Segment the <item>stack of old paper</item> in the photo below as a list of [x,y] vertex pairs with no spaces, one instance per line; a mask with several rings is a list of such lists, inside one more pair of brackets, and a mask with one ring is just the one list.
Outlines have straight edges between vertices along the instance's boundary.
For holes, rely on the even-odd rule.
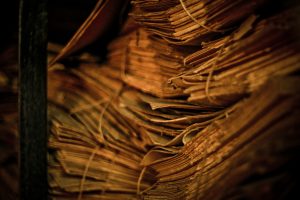
[[49,147],[53,150],[49,155],[49,178],[50,192],[54,199],[72,199],[76,198],[83,199],[131,199],[137,196],[140,190],[144,190],[149,187],[154,183],[155,175],[154,171],[148,169],[144,169],[140,163],[147,150],[147,146],[152,143],[147,136],[140,134],[139,129],[135,124],[131,123],[119,113],[118,106],[118,98],[124,87],[122,83],[118,79],[118,73],[106,66],[97,67],[89,65],[68,71],[62,70],[57,70],[49,74],[49,111],[51,124],[50,129]]
[[[99,198],[108,199],[136,199],[141,195],[147,199],[207,199],[217,199],[227,196],[232,198],[239,196],[260,198],[264,191],[257,192],[257,188],[263,186],[272,188],[272,185],[291,178],[288,174],[284,174],[284,169],[289,166],[289,161],[298,158],[296,154],[290,153],[299,149],[300,141],[298,135],[297,120],[299,116],[299,78],[293,77],[270,80],[250,96],[225,110],[221,108],[219,112],[212,114],[209,106],[203,107],[178,100],[164,100],[141,93],[129,87],[124,86],[119,80],[120,74],[109,66],[101,66],[83,65],[76,69],[66,70],[58,70],[49,74],[49,98],[50,102],[49,109],[51,123],[49,145],[51,152],[49,156],[49,175],[50,193],[54,199],[95,199]],[[246,181],[253,176],[264,182]],[[269,174],[276,177],[269,180]],[[186,117],[175,118],[180,114]],[[162,131],[160,136],[156,131]],[[268,195],[275,195],[269,191]],[[237,187],[242,182],[241,188]]]
[[297,9],[292,9],[263,20],[257,20],[255,16],[251,16],[234,32],[230,35],[204,44],[202,49],[184,58],[185,64],[190,66],[190,69],[170,79],[174,86],[183,89],[185,93],[189,95],[188,101],[195,102],[209,102],[214,104],[223,105],[234,101],[245,94],[254,91],[262,85],[265,81],[274,76],[281,76],[291,74],[299,70],[300,46],[299,42],[293,33],[300,23],[297,17]]
[[[182,0],[178,1],[162,0],[134,0],[132,11],[118,38],[114,39],[108,46],[107,62],[98,65],[92,57],[80,57],[75,67],[53,62],[49,72],[49,112],[50,116],[49,163],[49,181],[51,197],[55,199],[207,199],[271,199],[280,196],[284,199],[289,199],[288,193],[295,185],[293,174],[299,166],[295,164],[299,157],[295,152],[300,150],[297,122],[299,115],[299,67],[299,39],[292,33],[298,26],[297,8],[278,8],[263,15],[256,14],[256,8],[265,9],[263,1],[226,0],[208,1]],[[277,189],[281,182],[287,184],[279,190]],[[99,16],[95,14],[91,16],[95,20]],[[91,26],[90,29],[102,27]]]
[[[296,152],[299,151],[300,144],[298,120],[300,116],[299,103],[299,77],[276,79],[269,82],[245,100],[238,103],[237,108],[226,118],[217,120],[203,130],[198,132],[196,137],[190,141],[180,150],[175,153],[160,147],[154,148],[147,153],[143,160],[142,164],[148,168],[156,169],[158,180],[153,188],[144,191],[145,199],[225,199],[261,199],[265,194],[267,199],[274,199],[278,194],[283,195],[291,189],[282,187],[280,191],[276,191],[275,185],[285,181],[297,181],[292,179],[296,169],[292,167],[290,174],[286,172],[299,157]],[[268,188],[268,191],[263,191],[263,188]],[[290,185],[297,182],[289,182]]]
[[170,78],[185,70],[183,63],[183,59],[191,53],[193,49],[185,49],[173,46],[169,44],[165,41],[157,37],[153,37],[142,28],[136,28],[136,29],[126,34],[122,35],[109,44],[108,49],[109,50],[108,57],[108,62],[109,64],[122,72],[122,79],[125,83],[142,91],[160,97],[168,97],[183,96],[183,91],[173,87],[167,82]]
[[158,1],[133,0],[132,3],[135,8],[132,15],[137,22],[143,26],[150,32],[159,35],[169,42],[177,44],[192,44],[194,45],[205,40],[210,40],[215,34],[224,33],[231,30],[237,23],[252,13],[266,1],[262,0],[249,1],[243,0],[217,0],[213,1],[205,0],[182,0],[174,1],[166,0]]
[[135,90],[125,90],[120,96],[120,101],[121,105],[119,109],[120,113],[133,122],[140,126],[140,132],[143,132],[149,136],[153,144],[161,146],[169,146],[180,145],[180,146],[188,141],[193,137],[195,133],[204,128],[217,119],[223,118],[233,110],[235,106],[227,108],[198,104],[189,103],[185,100],[169,99],[162,99],[144,94]]

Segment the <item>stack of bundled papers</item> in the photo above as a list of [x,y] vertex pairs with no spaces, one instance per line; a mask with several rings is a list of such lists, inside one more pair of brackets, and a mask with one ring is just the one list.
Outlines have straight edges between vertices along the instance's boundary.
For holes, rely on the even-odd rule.
[[160,97],[174,97],[183,95],[183,91],[173,87],[167,82],[170,78],[185,70],[183,63],[184,58],[193,52],[193,47],[191,50],[173,46],[160,38],[153,37],[142,28],[136,28],[136,29],[127,34],[122,35],[110,43],[108,47],[109,52],[108,55],[108,62],[109,64],[122,72],[122,78],[125,83],[142,91]]
[[178,1],[162,0],[147,1],[143,0],[133,0],[132,3],[135,8],[132,15],[137,22],[143,26],[150,32],[159,35],[169,42],[176,44],[195,44],[204,40],[208,40],[214,36],[215,34],[224,33],[234,28],[236,24],[251,14],[265,2],[264,0],[256,0],[252,1],[240,0],[217,0],[213,1],[205,0],[180,0]]
[[161,148],[160,151],[150,150],[143,160],[144,165],[155,170],[158,174],[157,176],[158,180],[153,188],[145,191],[145,199],[222,199],[226,197],[230,199],[241,198],[261,199],[265,194],[262,188],[269,188],[268,199],[276,198],[276,192],[275,185],[286,180],[292,181],[293,175],[285,172],[286,167],[290,167],[293,161],[299,159],[295,151],[299,149],[300,141],[298,133],[300,128],[297,125],[299,117],[299,86],[294,87],[299,83],[299,78],[277,79],[272,80],[255,92],[248,98],[242,101],[237,104],[237,109],[226,118],[215,121],[204,129],[198,132],[196,137],[190,141],[176,153],[168,152]]
[[[192,199],[273,199],[279,197],[290,200],[290,194],[297,182],[292,173],[297,173],[300,147],[300,139],[298,135],[299,99],[300,43],[296,31],[299,26],[298,8],[292,6],[269,8],[270,2],[262,1],[227,0],[223,1],[187,0],[174,1],[168,0],[132,0],[132,9],[118,36],[107,47],[107,59],[101,63],[91,57],[79,57],[76,67],[54,62],[60,59],[59,55],[69,55],[61,51],[51,64],[49,71],[48,85],[50,137],[49,142],[49,191],[52,199]],[[95,23],[89,23],[82,33],[87,38],[96,36],[84,31],[90,30],[98,31],[103,28]],[[77,50],[76,40],[71,40],[68,49],[69,53]],[[104,16],[92,13],[89,19],[96,22]]]
[[149,169],[144,169],[140,163],[147,150],[147,146],[151,144],[149,138],[145,135],[141,135],[137,126],[129,121],[121,115],[118,109],[118,98],[124,87],[122,83],[116,79],[115,73],[105,66],[98,67],[88,66],[83,66],[67,73],[64,71],[56,71],[49,74],[49,106],[50,130],[49,147],[51,151],[49,158],[49,177],[50,193],[54,199],[73,199],[78,196],[81,197],[83,193],[89,193],[81,199],[95,199],[99,198],[110,199],[131,199],[137,194],[139,190],[144,190],[154,184],[155,172]]
[[[190,66],[190,69],[170,79],[174,86],[183,89],[185,94],[189,94],[188,101],[195,102],[208,102],[220,105],[225,105],[234,101],[244,94],[252,92],[256,90],[267,80],[271,77],[292,74],[300,69],[299,60],[300,62],[300,44],[293,32],[300,23],[296,10],[289,10],[275,16],[260,20],[254,16],[250,16],[237,30],[230,35],[204,44],[202,49],[188,56],[184,59],[185,63]],[[286,27],[281,26],[286,23]]]

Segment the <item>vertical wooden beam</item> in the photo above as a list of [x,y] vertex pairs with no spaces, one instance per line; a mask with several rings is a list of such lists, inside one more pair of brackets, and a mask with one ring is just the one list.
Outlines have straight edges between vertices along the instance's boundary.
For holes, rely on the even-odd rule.
[[20,73],[19,78],[20,82],[19,97],[19,115],[20,147],[20,199],[29,200],[42,200],[47,199],[47,138],[47,51],[47,1],[43,0],[20,0],[19,48],[19,59]]

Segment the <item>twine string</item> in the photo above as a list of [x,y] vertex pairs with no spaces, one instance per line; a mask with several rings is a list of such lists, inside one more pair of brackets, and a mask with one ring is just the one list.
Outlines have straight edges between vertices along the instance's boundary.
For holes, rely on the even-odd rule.
[[141,182],[144,176],[147,166],[143,167],[143,168],[139,176],[137,184],[137,195],[140,195],[141,191],[140,193]]
[[98,145],[93,151],[89,158],[89,159],[85,167],[85,170],[84,170],[80,184],[80,189],[78,197],[78,200],[81,200],[82,199],[82,195],[84,186],[84,182],[85,182],[88,171],[91,163],[94,158],[94,157],[96,153],[99,149]]
[[[179,0],[181,4],[182,7],[188,16],[197,24],[203,28],[210,32],[217,32],[222,33],[227,31],[226,29],[222,30],[219,30],[213,29],[205,25],[198,20],[193,16],[192,15],[188,9],[187,8],[183,1],[184,0]],[[230,30],[229,28],[228,30]]]
[[122,85],[120,89],[117,91],[116,95],[112,95],[108,101],[105,105],[100,114],[99,124],[98,126],[98,130],[102,139],[104,144],[106,145],[106,141],[104,135],[102,127],[103,123],[103,118],[105,113],[110,105],[113,101],[115,99],[120,95],[122,91],[124,86]]
[[214,72],[217,67],[217,65],[224,50],[228,43],[231,42],[233,35],[231,35],[227,37],[227,38],[224,42],[224,44],[223,44],[218,52],[217,56],[216,56],[214,61],[211,67],[206,81],[205,90],[205,94],[209,102],[213,103],[217,105],[218,105],[218,103],[215,98],[211,97],[209,93],[210,91],[209,92],[210,85],[213,75]]

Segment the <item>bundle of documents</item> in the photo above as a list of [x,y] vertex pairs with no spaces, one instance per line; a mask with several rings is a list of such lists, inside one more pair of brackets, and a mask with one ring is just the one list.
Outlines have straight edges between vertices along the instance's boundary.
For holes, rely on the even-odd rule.
[[182,145],[191,139],[196,132],[204,128],[217,119],[223,118],[233,110],[235,106],[226,108],[201,104],[196,104],[190,103],[184,100],[168,99],[162,99],[151,96],[132,90],[126,90],[120,96],[120,100],[121,106],[119,110],[121,114],[141,127],[140,131],[149,136],[153,144],[161,146],[167,146]]
[[[150,150],[143,160],[143,165],[156,170],[158,180],[153,188],[145,191],[145,199],[225,199],[260,199],[265,195],[270,199],[274,199],[279,192],[281,196],[292,188],[281,188],[280,192],[275,189],[275,185],[285,181],[291,181],[297,169],[292,167],[289,175],[284,171],[300,158],[296,153],[299,149],[300,142],[298,121],[299,117],[299,77],[275,79],[267,83],[245,100],[238,103],[235,111],[226,118],[215,121],[203,130],[198,132],[196,137],[190,141],[179,151],[174,154],[163,149],[157,150]],[[270,188],[265,194],[261,187]],[[296,184],[295,180],[288,184]],[[251,190],[247,190],[249,184]]]
[[[223,1],[187,0],[174,1],[168,0],[132,0],[132,9],[127,20],[122,26],[118,37],[113,39],[106,48],[108,50],[106,62],[100,63],[91,56],[79,56],[76,65],[53,62],[59,60],[59,55],[64,55],[64,48],[50,64],[48,79],[49,119],[50,128],[49,149],[49,192],[52,199],[179,199],[206,199],[210,200],[229,199],[291,199],[290,194],[296,191],[297,180],[293,174],[298,174],[300,142],[298,122],[300,95],[299,80],[300,62],[300,43],[295,31],[299,27],[298,7],[287,6],[269,10],[264,14],[270,2],[262,1],[227,0]],[[89,34],[85,30],[101,30],[96,23],[87,23],[82,33],[88,38]],[[81,46],[76,46],[76,40],[71,40],[68,44],[68,53],[75,51]],[[88,20],[100,20],[102,15],[92,13]]]
[[300,69],[299,60],[300,62],[300,44],[293,32],[300,23],[297,13],[298,9],[291,9],[272,17],[266,19],[260,20],[254,16],[250,16],[237,30],[230,35],[204,44],[203,48],[196,52],[184,58],[185,64],[190,66],[190,69],[170,79],[174,86],[183,89],[185,93],[189,95],[188,101],[195,102],[208,102],[220,105],[225,105],[239,98],[242,94],[253,92],[271,77],[292,74]]
[[178,47],[171,46],[166,42],[159,38],[152,37],[143,28],[137,28],[129,33],[119,37],[110,43],[108,47],[109,52],[108,55],[108,63],[122,72],[122,78],[125,83],[140,90],[154,95],[160,97],[173,97],[183,95],[182,90],[174,88],[168,83],[168,79],[176,75],[180,72],[185,70],[183,63],[184,57],[189,55],[191,51],[186,49],[183,51]]
[[[119,113],[118,106],[118,97],[122,91],[124,86],[118,79],[118,75],[107,66],[96,67],[89,65],[72,70],[68,72],[64,71],[56,71],[49,74],[49,101],[50,99],[49,111],[51,123],[50,130],[49,147],[52,151],[49,157],[49,184],[51,188],[51,193],[54,199],[73,199],[76,197],[84,199],[131,199],[137,195],[140,190],[144,190],[154,184],[155,172],[151,170],[143,168],[140,164],[150,142],[147,136],[140,134],[139,129],[136,125],[131,123]],[[81,195],[88,192],[88,195]]]
[[169,42],[176,44],[196,44],[204,40],[208,40],[218,33],[224,33],[231,30],[239,22],[251,14],[265,2],[264,0],[256,0],[252,1],[240,0],[217,0],[213,1],[205,0],[183,0],[175,1],[165,0],[161,1],[157,0],[152,1],[138,0],[133,0],[132,3],[135,8],[132,15],[137,22],[143,26],[150,32],[159,35]]

